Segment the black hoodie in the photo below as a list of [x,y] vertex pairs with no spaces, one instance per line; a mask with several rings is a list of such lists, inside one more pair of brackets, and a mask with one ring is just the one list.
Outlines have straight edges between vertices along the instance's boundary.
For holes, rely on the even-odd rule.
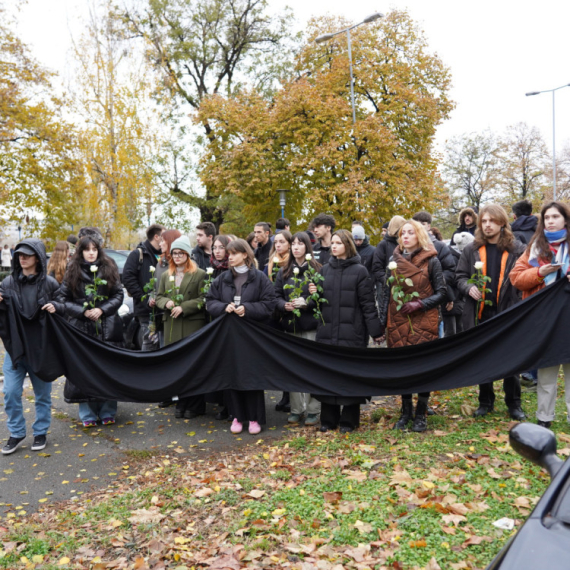
[[536,230],[538,223],[538,219],[536,215],[524,216],[517,217],[517,218],[511,225],[512,231],[516,238],[524,244],[529,244]]

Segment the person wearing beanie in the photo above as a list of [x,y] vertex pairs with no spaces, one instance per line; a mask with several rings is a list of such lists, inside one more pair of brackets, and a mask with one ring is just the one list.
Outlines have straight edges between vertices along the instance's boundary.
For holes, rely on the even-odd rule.
[[363,226],[357,224],[352,226],[352,235],[356,246],[357,252],[361,259],[361,263],[365,266],[369,273],[372,274],[372,264],[375,248],[369,244],[369,240],[365,233]]
[[[189,240],[186,236],[181,236],[173,241],[170,248],[170,260],[168,270],[162,274],[156,299],[156,306],[163,311],[165,347],[185,338],[196,332],[206,324],[205,301],[202,291],[206,278],[206,271],[202,270],[192,258],[192,247]],[[192,419],[205,413],[205,398],[202,394],[185,398],[180,398],[176,405],[175,417]]]

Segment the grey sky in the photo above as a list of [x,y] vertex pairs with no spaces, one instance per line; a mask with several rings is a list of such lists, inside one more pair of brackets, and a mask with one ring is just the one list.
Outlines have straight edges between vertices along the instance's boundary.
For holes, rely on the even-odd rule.
[[[458,105],[450,120],[440,127],[437,138],[440,144],[450,137],[487,128],[499,133],[508,125],[522,121],[539,128],[550,147],[552,134],[552,96],[548,94],[525,98],[525,92],[549,89],[570,83],[570,68],[568,64],[567,29],[570,18],[570,4],[559,0],[543,0],[539,3],[526,0],[481,0],[471,3],[454,0],[405,0],[386,3],[370,0],[353,2],[337,0],[289,0],[287,4],[292,7],[301,25],[311,16],[327,12],[342,15],[356,22],[376,11],[385,12],[393,8],[406,9],[425,31],[430,46],[452,70],[453,86],[452,97]],[[81,31],[76,18],[85,12],[86,0],[29,0],[20,15],[20,29],[22,37],[32,48],[36,57],[44,64],[64,75],[70,42],[69,22],[77,36]],[[557,92],[556,99],[557,150],[570,142],[570,87]],[[279,8],[286,3],[268,0],[272,7]]]

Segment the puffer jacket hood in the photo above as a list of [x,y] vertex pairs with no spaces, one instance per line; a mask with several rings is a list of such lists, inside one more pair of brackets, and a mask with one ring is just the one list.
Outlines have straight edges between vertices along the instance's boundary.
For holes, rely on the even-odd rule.
[[512,222],[511,227],[512,231],[530,231],[534,232],[536,230],[538,223],[538,218],[534,214],[529,216],[521,216]]

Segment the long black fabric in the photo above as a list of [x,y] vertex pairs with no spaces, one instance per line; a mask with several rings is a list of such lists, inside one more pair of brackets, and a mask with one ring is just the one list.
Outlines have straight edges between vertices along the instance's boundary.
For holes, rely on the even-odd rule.
[[473,329],[450,337],[419,345],[393,349],[369,349],[332,346],[301,339],[231,314],[220,317],[187,339],[155,352],[137,352],[114,348],[82,333],[56,315],[48,315],[38,323],[24,322],[16,310],[2,311],[0,334],[12,336],[12,358],[16,361],[24,354],[33,371],[43,380],[52,381],[63,374],[88,395],[104,399],[140,402],[159,402],[174,396],[182,397],[225,389],[294,391],[325,395],[357,396],[401,394],[453,389],[488,382],[526,370],[570,362],[570,345],[568,331],[570,320],[570,287],[566,279],[562,279],[526,300]]

